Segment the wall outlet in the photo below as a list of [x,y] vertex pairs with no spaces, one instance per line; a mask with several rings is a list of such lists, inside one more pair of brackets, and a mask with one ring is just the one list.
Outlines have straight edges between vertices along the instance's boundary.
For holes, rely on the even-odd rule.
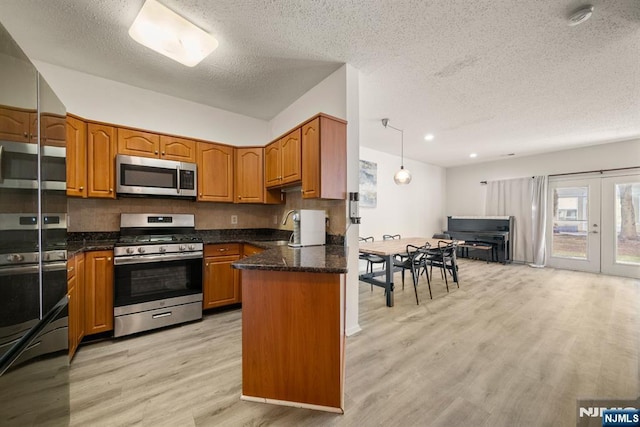
[[275,215],[273,217],[273,224],[278,224],[278,217],[279,216]]
[[237,224],[238,222],[238,216],[236,215],[232,215],[231,218],[231,224]]

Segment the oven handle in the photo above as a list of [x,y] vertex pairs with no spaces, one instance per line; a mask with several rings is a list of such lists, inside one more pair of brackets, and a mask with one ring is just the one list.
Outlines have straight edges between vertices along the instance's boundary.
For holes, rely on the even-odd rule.
[[169,254],[161,255],[163,254],[151,255],[141,255],[118,257],[114,257],[114,265],[126,265],[144,263],[149,263],[166,261],[170,261],[194,259],[203,259],[203,251],[197,251],[181,254]]
[[2,165],[3,149],[4,149],[3,145],[0,145],[0,184],[3,180]]
[[[14,275],[19,274],[31,274],[39,272],[39,265],[35,264],[30,265],[23,265],[7,267],[0,268],[0,276]],[[42,269],[44,272],[48,272],[66,270],[67,266],[66,261],[61,261],[59,262],[44,264]]]
[[177,166],[177,181],[176,179],[177,185],[177,193],[180,194],[181,186],[181,182],[180,184],[181,178],[180,174],[181,174],[180,166]]

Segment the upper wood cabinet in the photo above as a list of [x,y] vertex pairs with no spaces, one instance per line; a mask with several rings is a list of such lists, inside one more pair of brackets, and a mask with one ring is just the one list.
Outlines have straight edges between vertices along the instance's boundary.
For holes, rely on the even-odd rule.
[[264,185],[263,160],[263,148],[260,147],[256,148],[237,148],[235,158],[235,190],[236,194],[235,203],[260,203],[264,202],[264,195],[265,189]]
[[0,107],[0,140],[23,142],[36,142],[32,135],[36,129],[32,129],[32,123],[37,121],[37,113],[25,110],[16,109],[10,108]]
[[158,134],[124,128],[117,128],[117,137],[118,141],[117,146],[117,150],[118,154],[123,154],[135,156],[150,157],[158,158],[160,151],[160,137]]
[[346,122],[322,115],[303,125],[302,130],[302,198],[346,199]]
[[66,117],[50,114],[40,114],[40,131],[42,144],[48,146],[53,146],[66,147]]
[[199,142],[197,144],[197,159],[198,201],[225,202],[233,202],[234,160],[234,148],[229,146]]
[[107,198],[115,198],[115,178],[116,128],[100,124],[92,123],[88,123],[87,128],[87,173],[88,179],[87,184],[88,188],[87,193],[87,197]]
[[67,161],[66,166],[66,174],[67,196],[87,197],[87,154],[86,150],[87,138],[87,126],[85,122],[74,117],[67,116],[66,121],[66,144],[67,142],[66,157]]
[[195,163],[197,155],[196,150],[196,142],[191,140],[172,136],[160,135],[160,158],[170,160]]
[[268,145],[265,149],[265,183],[266,187],[277,187],[299,182],[302,178],[301,155],[301,130],[299,127],[282,138]]

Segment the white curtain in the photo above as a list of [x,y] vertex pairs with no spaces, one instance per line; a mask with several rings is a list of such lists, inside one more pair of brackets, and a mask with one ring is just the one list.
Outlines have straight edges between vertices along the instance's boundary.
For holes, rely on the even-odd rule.
[[530,263],[534,266],[543,266],[545,262],[545,236],[547,177],[542,176],[494,181],[489,181],[486,195],[485,214],[489,215],[514,216],[513,240],[511,242],[513,260],[521,262]]

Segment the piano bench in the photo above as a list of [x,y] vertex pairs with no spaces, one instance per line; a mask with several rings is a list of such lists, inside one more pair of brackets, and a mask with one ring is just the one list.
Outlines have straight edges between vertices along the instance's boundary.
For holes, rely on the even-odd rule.
[[483,245],[481,244],[468,243],[466,244],[461,244],[457,246],[461,249],[461,256],[467,259],[469,249],[485,251],[486,255],[486,261],[487,263],[495,261],[494,254],[494,246]]

